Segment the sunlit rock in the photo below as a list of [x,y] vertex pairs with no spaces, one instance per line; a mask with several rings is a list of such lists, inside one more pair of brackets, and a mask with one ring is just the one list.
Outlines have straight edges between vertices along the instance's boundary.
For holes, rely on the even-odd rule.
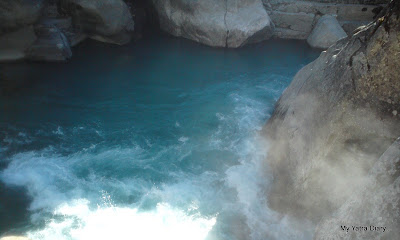
[[200,1],[182,0],[153,0],[155,6],[159,15],[160,25],[163,30],[175,36],[187,38],[210,46],[221,47],[229,47],[234,48],[242,46],[249,43],[253,43],[268,39],[272,36],[273,25],[260,0],[204,0]]
[[[357,203],[349,201],[365,184],[367,179],[374,178],[373,172],[376,165],[384,159],[382,155],[400,135],[400,117],[392,113],[399,110],[400,103],[400,70],[399,66],[400,54],[399,27],[400,2],[392,1],[390,7],[383,12],[375,23],[361,29],[349,39],[343,39],[333,45],[316,60],[299,71],[288,88],[284,92],[277,104],[273,114],[264,130],[270,142],[267,160],[271,169],[274,179],[268,195],[270,206],[279,211],[305,219],[310,219],[317,223],[323,219],[331,217],[335,211],[346,205],[346,209],[354,208],[354,213],[363,207]],[[371,203],[380,203],[382,207],[387,206],[387,211],[370,211],[366,208],[364,214],[370,219],[387,218],[386,223],[399,221],[398,216],[390,215],[389,211],[399,212],[399,205],[393,204],[394,195],[398,197],[400,193],[397,185],[379,185],[375,188],[371,188],[363,195],[358,195],[360,202],[367,202],[370,196],[376,197]],[[328,225],[324,225],[319,232],[319,236],[330,236],[323,234]],[[385,222],[377,220],[370,225],[380,226]],[[380,178],[389,173],[382,170]],[[398,175],[394,174],[394,181],[398,181]],[[329,225],[332,229],[341,227]],[[371,209],[379,207],[372,204]],[[363,219],[354,215],[354,219]],[[369,238],[376,239],[374,234]],[[398,239],[389,237],[386,239]]]
[[322,49],[326,49],[339,40],[348,36],[340,25],[336,18],[334,16],[326,15],[321,17],[308,38],[307,37],[307,41],[311,47]]

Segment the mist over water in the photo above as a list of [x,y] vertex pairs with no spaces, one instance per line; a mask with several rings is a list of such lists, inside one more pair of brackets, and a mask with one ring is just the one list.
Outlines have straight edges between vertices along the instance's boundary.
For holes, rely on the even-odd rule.
[[90,42],[76,47],[74,60],[66,64],[28,64],[0,65],[0,104],[1,108],[0,123],[0,235],[7,233],[25,234],[32,239],[175,239],[212,240],[308,239],[312,237],[309,229],[298,227],[295,222],[270,210],[266,203],[266,192],[270,179],[266,173],[263,160],[267,156],[268,144],[257,134],[272,112],[274,104],[300,68],[316,58],[319,53],[311,50],[303,42],[289,41],[271,41],[234,50],[209,48],[188,41],[167,37],[159,37],[127,46],[119,47]]

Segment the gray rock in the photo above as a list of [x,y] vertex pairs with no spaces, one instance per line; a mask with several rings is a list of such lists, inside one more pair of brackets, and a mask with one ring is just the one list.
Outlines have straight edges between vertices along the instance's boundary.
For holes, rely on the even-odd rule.
[[90,0],[60,0],[59,3],[62,11],[72,16],[73,25],[77,30],[85,33],[92,38],[100,41],[118,44],[127,44],[131,39],[134,28],[134,23],[127,5],[121,0],[98,0],[94,1]]
[[40,16],[42,10],[44,5],[44,0],[34,0],[36,1],[28,0],[0,0],[0,35],[3,33],[10,32],[14,31],[25,26],[31,25],[37,21]]
[[45,23],[53,25],[59,29],[62,30],[66,30],[71,28],[72,26],[72,21],[71,17],[52,17],[54,18],[50,18],[42,19],[41,22],[45,22]]
[[281,38],[289,38],[302,39],[306,39],[311,32],[315,16],[314,14],[300,13],[290,13],[277,11],[273,11],[270,15],[272,20],[275,25],[275,29],[274,36]]
[[53,62],[66,61],[72,57],[72,53],[67,39],[63,33],[54,25],[50,24],[43,23],[35,26],[35,31],[38,38],[26,51],[26,58],[30,60],[37,61],[55,61]]
[[349,36],[353,35],[355,30],[360,27],[368,25],[371,22],[369,21],[339,21],[339,22],[343,29]]
[[274,38],[287,39],[294,39],[303,40],[308,38],[309,33],[300,31],[293,30],[286,28],[275,28],[273,35]]
[[307,39],[308,44],[312,47],[322,49],[326,49],[339,40],[348,36],[345,31],[344,31],[335,17],[329,15],[325,15],[319,19],[311,34]]
[[35,34],[34,30],[32,26],[28,26],[18,30],[14,32],[8,33],[0,36],[0,62],[7,62],[21,60],[25,58],[25,51],[35,42],[37,38]]
[[383,8],[379,4],[383,2],[389,2],[385,0],[379,1],[336,0],[315,0],[309,1],[287,0],[263,0],[264,5],[276,27],[277,32],[274,32],[274,37],[281,38],[306,39],[310,33],[313,26],[322,15],[329,15],[336,16],[341,25],[347,34],[351,33],[365,22],[369,23],[374,20],[375,15]]
[[260,0],[244,0],[240,1],[232,0],[204,0],[200,1],[194,0],[152,0],[158,13],[161,27],[163,30],[175,36],[187,38],[210,46],[221,47],[239,47],[243,45],[268,39],[272,36],[273,25]]
[[375,6],[367,5],[339,4],[338,7],[337,12],[337,16],[338,20],[342,20],[361,21],[372,21],[374,16],[376,15],[373,10],[377,7]]
[[[325,219],[319,224],[315,235],[315,239],[357,239],[361,240],[368,239],[400,239],[400,233],[398,228],[400,225],[400,163],[400,138],[395,141],[375,163],[362,185],[357,188],[353,194],[332,216]],[[367,230],[355,231],[350,227],[355,225],[368,228]],[[350,228],[349,232],[341,229],[341,226],[346,226]],[[384,226],[385,229],[379,228]]]
[[[268,199],[270,207],[280,212],[311,220],[317,224],[324,219],[329,222],[321,222],[315,239],[342,239],[331,232],[338,229],[340,220],[350,220],[345,224],[368,224],[360,220],[369,220],[371,225],[387,224],[388,227],[398,225],[399,201],[400,191],[398,175],[393,169],[375,172],[377,162],[390,162],[392,158],[385,158],[383,154],[400,135],[400,115],[394,115],[393,111],[400,109],[400,70],[398,66],[400,55],[395,53],[400,51],[400,44],[398,40],[400,25],[400,1],[393,1],[383,21],[378,21],[362,29],[350,38],[341,40],[322,53],[318,59],[306,66],[298,72],[279,100],[272,116],[264,129],[264,134],[269,139],[268,170],[273,176],[273,183],[269,186]],[[378,188],[365,188],[377,176],[382,179],[393,179],[385,184],[379,183]],[[381,239],[373,233],[360,239]],[[352,201],[353,196],[361,198],[356,202]],[[362,203],[366,204],[363,212]],[[394,215],[390,215],[393,207]]]

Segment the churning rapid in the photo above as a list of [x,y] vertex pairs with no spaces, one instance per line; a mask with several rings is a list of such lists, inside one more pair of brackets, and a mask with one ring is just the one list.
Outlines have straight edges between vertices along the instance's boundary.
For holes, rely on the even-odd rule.
[[108,46],[91,42],[80,45],[76,50],[75,58],[69,64],[18,64],[1,66],[0,119],[0,235],[7,233],[23,234],[34,240],[73,239],[130,239],[217,240],[306,239],[311,238],[311,231],[299,228],[291,220],[268,209],[266,199],[269,181],[268,170],[263,161],[267,155],[267,144],[257,134],[272,112],[274,104],[299,69],[317,57],[318,52],[313,52],[303,42],[271,41],[234,50],[209,48],[183,40],[167,37],[153,39],[122,47]]

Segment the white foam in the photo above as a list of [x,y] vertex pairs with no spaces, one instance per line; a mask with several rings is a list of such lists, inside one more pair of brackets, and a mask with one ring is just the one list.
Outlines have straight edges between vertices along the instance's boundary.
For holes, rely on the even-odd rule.
[[177,140],[181,142],[184,143],[189,140],[189,138],[184,136],[181,137]]
[[[244,228],[251,230],[249,239],[255,240],[274,239],[311,239],[311,235],[295,228],[292,220],[282,216],[269,209],[266,201],[268,185],[270,180],[263,165],[267,152],[267,144],[254,133],[262,128],[268,108],[262,100],[243,95],[238,92],[229,95],[233,108],[228,112],[214,114],[218,121],[218,128],[204,141],[196,136],[177,136],[177,140],[173,145],[163,146],[156,152],[150,154],[139,146],[128,148],[117,147],[101,149],[102,145],[93,145],[80,152],[65,157],[50,149],[42,151],[21,153],[11,157],[9,166],[0,174],[0,179],[7,184],[26,187],[33,198],[30,210],[34,211],[33,223],[45,221],[45,226],[38,230],[33,230],[28,233],[29,237],[34,240],[70,239],[74,240],[109,239],[136,239],[140,240],[165,239],[178,240],[182,239],[203,240],[214,226],[217,231],[226,231],[229,237],[229,222],[233,219],[245,219]],[[161,172],[169,177],[165,182],[155,184],[140,176],[116,177],[102,177],[102,170],[127,170],[123,167],[133,165],[138,169],[154,169],[157,173]],[[219,164],[228,169],[225,173],[209,166],[191,172],[186,161],[190,155],[200,153],[204,156],[219,159],[205,159],[204,163]],[[170,164],[162,161],[173,154],[178,162],[183,161],[185,168],[169,172],[155,163]],[[114,205],[110,196],[104,189],[113,190],[113,196],[125,199],[134,196],[137,205]],[[96,209],[95,204],[99,202],[99,192],[103,193],[104,200]],[[158,146],[145,138],[145,144],[149,147]],[[91,171],[87,177],[79,176],[80,171]],[[226,232],[221,232],[215,236],[225,236]],[[176,120],[175,127],[180,128],[180,123]],[[95,130],[99,137],[104,133]],[[242,240],[238,239],[221,237],[221,239]],[[68,136],[69,129],[63,129]],[[100,167],[99,171],[90,169]],[[230,154],[222,156],[226,151]],[[207,165],[202,162],[201,167]],[[206,153],[213,150],[212,154]]]
[[238,204],[242,205],[241,212],[246,218],[246,222],[251,231],[250,236],[252,240],[269,239],[283,240],[288,239],[312,239],[312,224],[307,222],[299,225],[297,221],[286,216],[282,216],[269,208],[267,202],[267,195],[269,183],[273,180],[268,176],[267,167],[263,165],[266,158],[268,144],[262,137],[256,136],[253,140],[249,139],[245,142],[245,151],[241,152],[242,156],[240,165],[233,166],[226,171],[226,184],[237,191]]
[[55,215],[64,217],[62,221],[53,220],[46,224],[46,228],[36,231],[28,232],[28,237],[34,240],[62,240],[66,239],[81,240],[90,240],[90,239],[103,240],[115,239],[122,240],[127,239],[150,240],[157,240],[161,239],[172,240],[204,240],[216,222],[215,218],[209,219],[194,215],[187,215],[181,210],[172,208],[166,204],[158,204],[155,210],[144,212],[140,212],[137,208],[109,207],[92,210],[89,207],[89,201],[85,199],[81,199],[59,206],[54,212]]
[[62,127],[58,126],[57,129],[58,130],[53,131],[54,134],[59,135],[64,135],[64,131],[63,131]]

